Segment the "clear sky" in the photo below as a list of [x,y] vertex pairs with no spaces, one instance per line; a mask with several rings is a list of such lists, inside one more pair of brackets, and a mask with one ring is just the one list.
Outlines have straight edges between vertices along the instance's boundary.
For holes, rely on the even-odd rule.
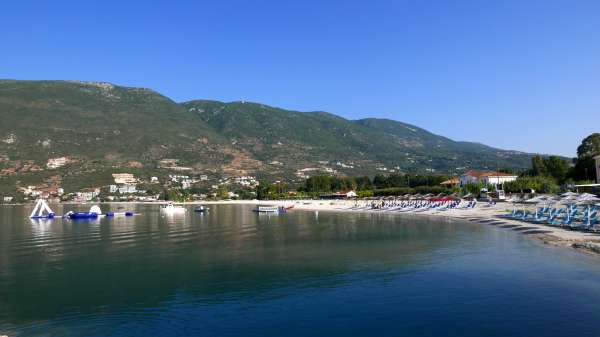
[[500,0],[328,1],[324,0],[270,1],[94,1],[33,1],[19,0],[0,3],[0,78],[27,79],[70,79],[111,82],[122,85],[150,87],[178,101],[200,98],[228,101],[248,100],[296,110],[324,110],[347,118],[382,117],[408,122],[454,139],[476,141],[502,148],[573,156],[582,138],[593,132],[600,132],[600,0],[552,1]]

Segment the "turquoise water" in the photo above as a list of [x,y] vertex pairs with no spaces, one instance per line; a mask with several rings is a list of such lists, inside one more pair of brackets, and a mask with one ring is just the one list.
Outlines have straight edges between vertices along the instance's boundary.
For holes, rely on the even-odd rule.
[[[32,222],[27,217],[30,207],[0,206],[0,335],[25,336],[427,336],[600,336],[600,258],[568,250],[547,246],[512,230],[454,220],[444,220],[384,214],[350,214],[298,211],[280,215],[260,215],[252,213],[250,206],[213,206],[208,215],[189,213],[184,216],[162,217],[156,205],[122,206],[142,214],[131,218],[118,218],[87,222],[62,221]],[[124,211],[118,205],[104,206],[115,211]],[[66,205],[58,213],[75,208]]]

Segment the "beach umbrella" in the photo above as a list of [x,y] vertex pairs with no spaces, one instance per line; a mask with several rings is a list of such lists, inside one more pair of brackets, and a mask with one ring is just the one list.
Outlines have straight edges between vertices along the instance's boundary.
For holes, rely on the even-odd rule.
[[569,192],[564,193],[559,196],[563,197],[570,197],[580,195],[577,193],[573,192],[569,191]]
[[583,202],[594,201],[592,202],[600,201],[600,197],[599,199],[596,195],[587,193],[582,193],[584,194],[579,195],[576,200],[579,202]]
[[543,195],[539,196],[537,196],[526,200],[523,202],[528,203],[539,203],[544,202],[548,200],[548,197]]

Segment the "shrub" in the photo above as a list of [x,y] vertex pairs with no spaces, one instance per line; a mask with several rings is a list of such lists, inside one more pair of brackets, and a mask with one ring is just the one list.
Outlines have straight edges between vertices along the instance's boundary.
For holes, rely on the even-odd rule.
[[560,191],[560,189],[558,185],[554,179],[550,177],[540,176],[536,176],[532,177],[519,177],[514,181],[506,183],[504,187],[507,192],[514,193],[521,193],[525,190],[532,189],[540,193],[556,193]]

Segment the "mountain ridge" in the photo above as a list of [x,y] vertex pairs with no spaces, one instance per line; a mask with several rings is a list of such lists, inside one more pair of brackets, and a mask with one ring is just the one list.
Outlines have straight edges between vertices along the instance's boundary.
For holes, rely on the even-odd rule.
[[45,163],[50,158],[64,156],[75,157],[73,172],[98,172],[121,171],[134,167],[153,173],[165,168],[161,161],[175,159],[178,167],[184,167],[194,173],[209,172],[213,174],[243,175],[250,174],[273,179],[298,179],[317,172],[346,175],[404,172],[456,173],[469,169],[486,169],[507,168],[519,170],[529,167],[532,154],[511,150],[504,150],[473,142],[455,141],[417,126],[385,118],[366,118],[351,120],[323,111],[300,112],[247,101],[222,102],[217,100],[197,100],[177,102],[152,89],[120,86],[108,82],[0,80],[0,112],[3,122],[0,126],[0,170],[14,170],[17,177],[33,172],[22,169],[25,163],[46,172]]

